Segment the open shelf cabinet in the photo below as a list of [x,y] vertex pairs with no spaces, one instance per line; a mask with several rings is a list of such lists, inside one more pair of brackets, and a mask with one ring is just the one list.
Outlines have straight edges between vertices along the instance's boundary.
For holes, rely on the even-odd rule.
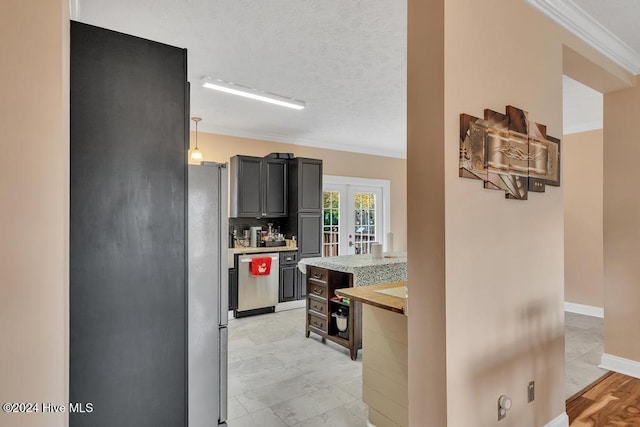
[[[361,314],[359,304],[348,304],[330,299],[335,296],[335,289],[352,287],[353,279],[352,274],[316,267],[309,266],[307,273],[307,294],[306,307],[307,313],[306,334],[308,338],[311,332],[336,343],[348,349],[352,360],[356,360],[358,351],[362,348],[361,327]],[[332,314],[340,311],[348,311],[347,320],[346,338],[339,335],[336,318]]]

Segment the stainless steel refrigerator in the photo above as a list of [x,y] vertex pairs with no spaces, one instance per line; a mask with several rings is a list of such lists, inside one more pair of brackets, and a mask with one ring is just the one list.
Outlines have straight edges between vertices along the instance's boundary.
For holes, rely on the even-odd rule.
[[202,161],[201,165],[188,165],[188,415],[190,427],[207,427],[219,425],[226,426],[227,410],[227,363],[228,279],[227,252],[228,248],[227,187],[227,168],[225,164]]

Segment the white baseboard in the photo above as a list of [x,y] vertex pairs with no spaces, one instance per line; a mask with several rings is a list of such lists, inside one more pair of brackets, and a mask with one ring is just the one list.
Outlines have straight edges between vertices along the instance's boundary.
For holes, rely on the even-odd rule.
[[568,416],[566,412],[561,414],[552,420],[543,427],[568,427],[569,425],[569,420]]
[[291,301],[287,302],[279,303],[275,306],[275,310],[276,312],[289,310],[306,307],[306,300],[297,300],[295,301]]
[[568,312],[600,318],[604,318],[604,308],[600,307],[586,305],[568,302],[564,302],[564,311]]
[[607,370],[617,372],[626,375],[634,377],[640,379],[640,362],[604,353],[601,358],[601,363],[599,367]]

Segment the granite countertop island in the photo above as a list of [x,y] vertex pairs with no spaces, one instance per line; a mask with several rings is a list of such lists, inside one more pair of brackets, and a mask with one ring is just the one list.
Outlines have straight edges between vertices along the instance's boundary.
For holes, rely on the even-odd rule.
[[311,266],[353,274],[353,287],[366,286],[382,283],[406,281],[407,277],[407,252],[393,252],[391,253],[385,253],[382,258],[375,258],[370,255],[350,255],[331,257],[318,257],[301,259],[298,264],[299,269],[305,274],[307,266]]

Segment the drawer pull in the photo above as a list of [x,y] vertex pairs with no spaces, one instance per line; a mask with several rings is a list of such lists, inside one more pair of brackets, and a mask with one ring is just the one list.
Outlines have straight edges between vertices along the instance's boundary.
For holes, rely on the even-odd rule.
[[313,273],[313,278],[317,279],[321,278],[321,274],[316,272]]
[[314,320],[313,323],[316,327],[322,327],[322,323],[318,322]]
[[323,306],[320,306],[316,304],[313,305],[315,306],[313,306],[316,311],[323,312],[324,310],[323,311]]
[[318,295],[321,295],[322,293],[322,289],[320,288],[314,288],[313,292]]

